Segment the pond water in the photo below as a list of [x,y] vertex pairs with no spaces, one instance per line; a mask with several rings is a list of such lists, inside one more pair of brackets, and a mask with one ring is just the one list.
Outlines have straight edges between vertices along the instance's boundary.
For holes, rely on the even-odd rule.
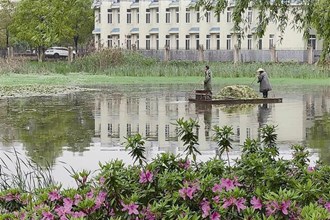
[[[176,120],[181,118],[198,120],[200,126],[198,130],[199,148],[202,154],[198,159],[204,161],[216,155],[216,144],[212,139],[214,125],[225,126],[232,126],[235,134],[233,143],[234,148],[230,153],[231,160],[237,158],[240,154],[240,149],[246,138],[256,139],[260,136],[259,129],[266,124],[277,125],[276,130],[281,157],[291,158],[291,144],[298,144],[306,145],[311,153],[311,165],[320,158],[326,163],[330,164],[330,86],[291,86],[279,85],[270,93],[270,97],[283,97],[283,103],[260,105],[198,105],[187,101],[189,97],[194,97],[193,92],[199,85],[191,84],[187,85],[127,85],[103,87],[99,87],[92,91],[75,93],[61,96],[6,99],[0,100],[0,157],[4,159],[6,154],[15,150],[20,153],[44,166],[50,164],[55,180],[69,186],[74,184],[66,169],[73,169],[79,171],[83,169],[94,171],[98,169],[98,162],[104,162],[114,159],[121,159],[128,164],[133,164],[124,146],[125,138],[132,134],[140,133],[146,140],[147,158],[151,159],[161,152],[183,153],[184,148],[182,143],[176,135]],[[218,91],[225,85],[214,85],[214,91]]]

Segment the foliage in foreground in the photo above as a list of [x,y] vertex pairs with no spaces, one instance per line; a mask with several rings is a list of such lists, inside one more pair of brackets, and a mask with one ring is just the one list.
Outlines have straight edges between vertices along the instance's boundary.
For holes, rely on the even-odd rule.
[[[226,166],[224,161],[216,157],[206,162],[190,163],[190,158],[194,159],[195,151],[194,146],[198,144],[194,140],[190,142],[186,139],[199,125],[193,120],[185,121],[181,118],[178,122],[178,131],[186,147],[185,158],[166,153],[159,155],[149,163],[144,160],[144,142],[141,135],[128,137],[126,147],[138,165],[126,166],[122,161],[116,160],[100,165],[100,171],[97,177],[89,178],[90,172],[85,171],[74,173],[73,177],[77,183],[77,188],[63,189],[59,186],[38,189],[33,192],[29,193],[16,189],[3,190],[0,194],[0,219],[42,219],[46,220],[61,219],[169,219],[236,219],[269,219],[299,219],[326,220],[330,218],[330,187],[328,183],[330,167],[319,163],[314,167],[309,167],[308,153],[304,147],[299,145],[292,145],[293,160],[285,160],[278,157],[278,150],[276,142],[275,126],[266,126],[261,129],[261,140],[253,140],[247,139],[242,147],[242,156],[236,160],[234,165]],[[231,128],[227,126],[223,128],[214,127],[218,134],[213,138],[218,142],[219,151],[230,151]]]

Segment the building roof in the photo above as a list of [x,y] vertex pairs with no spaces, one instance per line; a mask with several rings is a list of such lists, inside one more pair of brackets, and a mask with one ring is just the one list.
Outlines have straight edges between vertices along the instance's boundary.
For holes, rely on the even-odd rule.
[[214,33],[220,33],[220,27],[212,27],[209,31],[211,34]]
[[138,34],[139,32],[139,28],[132,28],[130,31],[131,34]]
[[111,30],[111,34],[114,35],[118,35],[120,32],[120,28],[114,28]]
[[149,34],[158,34],[159,32],[159,28],[153,28],[149,30]]
[[199,32],[199,27],[193,27],[189,29],[189,34],[198,34]]
[[170,29],[169,32],[171,34],[175,34],[179,33],[179,28],[174,27]]

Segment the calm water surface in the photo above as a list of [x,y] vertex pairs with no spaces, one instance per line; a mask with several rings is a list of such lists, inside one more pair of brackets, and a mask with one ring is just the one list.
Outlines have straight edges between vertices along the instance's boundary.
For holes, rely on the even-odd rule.
[[[295,144],[306,145],[311,153],[311,165],[320,158],[330,165],[330,86],[319,87],[313,86],[302,87],[298,85],[294,87],[278,86],[270,93],[270,97],[283,97],[283,103],[263,105],[198,105],[187,101],[189,97],[193,97],[192,91],[201,86],[197,85],[130,85],[124,86],[98,87],[96,91],[78,93],[57,97],[38,97],[0,100],[0,156],[3,160],[6,154],[14,149],[44,166],[51,165],[55,179],[65,185],[70,185],[74,184],[65,168],[71,167],[78,171],[84,169],[93,171],[98,169],[98,162],[104,162],[114,159],[122,159],[126,164],[131,164],[132,160],[124,149],[123,144],[128,135],[139,133],[146,138],[147,156],[149,160],[161,152],[172,152],[179,155],[184,149],[182,143],[176,135],[175,125],[177,118],[198,119],[200,126],[198,133],[201,155],[198,159],[205,160],[215,156],[216,145],[212,140],[213,132],[211,128],[215,125],[228,125],[234,128],[234,148],[230,153],[232,160],[240,155],[240,147],[244,142],[246,138],[259,138],[259,128],[266,124],[276,125],[281,157],[290,158],[291,154],[290,145]],[[215,85],[213,90],[217,91],[225,85]]]

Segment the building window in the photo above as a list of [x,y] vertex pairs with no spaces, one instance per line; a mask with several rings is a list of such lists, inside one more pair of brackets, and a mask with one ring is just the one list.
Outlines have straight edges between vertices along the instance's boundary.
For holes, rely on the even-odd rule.
[[156,38],[156,49],[159,50],[159,35],[157,33]]
[[159,23],[159,9],[157,7],[156,12],[156,23]]
[[136,15],[137,23],[139,23],[139,9],[137,9],[137,15],[136,13],[137,17]]
[[220,50],[220,34],[217,34],[216,37],[216,46],[217,44],[216,49],[219,50]]
[[252,49],[252,35],[248,35],[247,38],[247,49],[250,50]]
[[112,19],[113,13],[112,15],[112,10],[110,9],[108,9],[108,23],[113,23]]
[[146,9],[146,23],[150,23],[150,9]]
[[210,41],[211,35],[206,35],[206,50],[210,50]]
[[186,23],[190,23],[190,9],[188,8],[186,8]]
[[129,51],[131,48],[131,37],[132,36],[128,35],[126,41],[126,47]]
[[247,19],[249,23],[252,23],[252,9],[250,6],[248,9],[248,14]]
[[137,39],[135,45],[136,43],[136,48],[138,51],[139,47],[139,35],[137,35]]
[[108,48],[112,48],[113,46],[112,36],[110,35],[108,35]]
[[209,11],[208,10],[205,14],[207,24],[208,23],[211,21],[211,12]]
[[196,38],[196,48],[198,51],[200,43],[199,36],[200,35],[196,35],[195,40]]
[[272,49],[274,46],[274,34],[270,34],[269,37],[269,49]]
[[226,49],[229,50],[231,50],[231,35],[227,35],[226,45]]
[[146,50],[150,50],[150,35],[147,35],[146,38]]
[[231,12],[230,8],[227,8],[227,22],[231,22]]
[[176,23],[179,23],[179,10],[180,9],[176,8]]
[[258,49],[261,50],[262,50],[262,39],[259,39],[258,44]]
[[308,44],[308,46],[312,47],[315,51],[316,47],[316,35],[309,35]]
[[118,9],[117,15],[118,25],[120,22],[120,9]]
[[177,35],[179,34],[175,35],[176,39],[176,50],[179,50],[179,35]]
[[170,9],[168,8],[167,7],[166,12],[165,17],[166,15],[165,21],[166,23],[170,23]]
[[241,36],[239,33],[237,36],[237,45],[240,50],[241,48]]
[[218,13],[217,15],[216,13],[216,18],[218,24],[220,21],[220,16],[221,18],[220,13]]
[[200,14],[199,9],[196,10],[198,10],[196,14],[196,22],[199,23],[200,21]]
[[131,22],[131,9],[127,9],[127,23],[130,24]]
[[185,44],[185,48],[186,50],[190,50],[190,35],[186,35]]
[[169,49],[170,47],[170,35],[166,35],[166,39],[165,44]]

